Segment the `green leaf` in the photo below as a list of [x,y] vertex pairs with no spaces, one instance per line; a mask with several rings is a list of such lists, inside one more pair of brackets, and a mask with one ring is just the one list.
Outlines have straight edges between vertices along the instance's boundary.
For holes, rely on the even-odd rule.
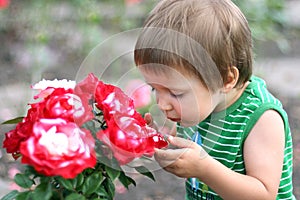
[[24,191],[26,192],[22,192],[17,195],[15,200],[29,200],[31,197],[32,191]]
[[100,199],[108,199],[109,196],[104,186],[103,185],[105,184],[102,184],[103,187],[100,187],[95,193],[100,197],[102,198]]
[[94,193],[100,186],[103,180],[103,177],[101,172],[95,172],[95,173],[91,175],[86,178],[82,188],[82,191],[83,193],[88,195]]
[[28,165],[26,165],[25,168],[24,174],[28,176],[35,175],[37,175],[38,174],[32,166]]
[[35,176],[35,178],[38,177],[40,177],[40,183],[47,183],[51,181],[53,181],[53,179],[55,178],[51,177],[41,175],[39,176]]
[[78,174],[73,180],[72,178],[72,182],[73,188],[77,189],[78,188],[82,185],[84,181],[84,177],[83,174],[79,173],[81,174]]
[[86,198],[85,197],[81,195],[76,193],[73,193],[69,195],[64,199],[67,200],[86,200]]
[[112,200],[115,195],[115,187],[111,179],[107,178],[106,178],[103,184],[105,187],[107,191],[108,195],[107,197]]
[[110,179],[113,181],[117,178],[119,177],[120,173],[120,171],[115,169],[108,166],[105,166],[105,169]]
[[21,187],[26,188],[30,188],[34,183],[34,181],[27,176],[28,175],[18,173],[18,174],[15,175],[14,179],[15,183]]
[[119,180],[128,190],[129,188],[127,187],[131,184],[134,184],[132,185],[136,186],[136,183],[131,177],[127,176],[123,171],[120,173]]
[[2,122],[1,124],[5,125],[6,124],[16,124],[20,122],[22,122],[22,121],[24,117],[18,117],[13,119],[12,119]]
[[50,200],[52,195],[51,184],[49,183],[42,183],[38,185],[32,193],[32,200],[39,200],[43,199],[44,200]]
[[7,194],[3,197],[2,196],[1,200],[14,200],[15,198],[19,193],[17,190],[13,190]]
[[142,166],[135,167],[135,169],[141,174],[148,177],[154,181],[155,181],[155,179],[153,175],[146,167]]
[[56,179],[58,182],[60,184],[64,187],[69,190],[74,190],[73,186],[72,181],[71,179],[63,179],[65,178],[58,176],[60,177],[56,177]]

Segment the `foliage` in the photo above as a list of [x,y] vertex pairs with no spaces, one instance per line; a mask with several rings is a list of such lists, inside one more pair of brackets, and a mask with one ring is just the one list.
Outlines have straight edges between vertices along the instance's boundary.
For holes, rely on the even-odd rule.
[[242,10],[249,22],[253,32],[255,39],[275,39],[279,37],[280,33],[286,24],[286,20],[284,12],[284,0],[254,0],[247,1],[245,0],[234,0],[238,7]]
[[[51,177],[42,175],[36,172],[31,166],[27,166],[24,173],[20,173],[15,176],[14,182],[24,189],[20,192],[14,189],[0,200],[10,200],[14,199],[19,200],[25,200],[29,199],[36,200],[42,199],[47,200],[86,200],[84,199],[90,200],[105,199],[112,200],[115,195],[115,188],[114,181],[118,180],[128,189],[130,185],[136,186],[135,180],[125,174],[125,172],[120,168],[113,168],[98,162],[94,169],[87,169],[72,179],[65,179],[59,176],[55,176]],[[151,172],[145,173],[147,169],[142,166],[136,167],[137,171],[153,180],[155,180]]]
[[[12,71],[19,73],[23,81],[30,83],[40,80],[41,75],[47,79],[60,78],[74,79],[74,73],[88,54],[99,44],[116,33],[141,27],[148,13],[159,0],[137,0],[133,3],[128,4],[129,0],[89,0],[85,1],[75,0],[68,1],[50,0],[45,1],[35,0],[29,0],[27,1],[11,1],[10,5],[5,9],[0,10],[0,42],[2,46],[0,52],[1,64],[5,69],[9,66]],[[289,47],[285,35],[287,24],[285,21],[284,8],[284,0],[234,0],[244,13],[249,21],[254,37],[254,41],[258,42],[264,40],[272,40],[276,42],[282,50]],[[5,76],[0,80],[8,84],[18,80],[12,80]],[[114,51],[116,47],[112,47],[110,51]],[[128,45],[125,40],[123,45]],[[59,67],[60,73],[57,73]]]
[[255,42],[261,41],[270,40],[277,42],[278,46],[284,51],[287,46],[286,33],[288,28],[288,25],[285,13],[285,0],[233,0],[236,4],[242,11],[245,15],[249,23]]
[[[126,0],[118,0],[114,1],[100,0],[78,1],[80,0],[65,1],[51,0],[45,1],[32,0],[28,1],[18,1],[14,2],[5,10],[0,11],[0,18],[4,23],[0,24],[1,37],[7,37],[6,33],[14,33],[10,37],[14,36],[19,40],[26,42],[25,46],[32,47],[39,44],[49,46],[64,41],[65,38],[68,43],[79,42],[74,50],[79,51],[84,54],[88,52],[96,45],[104,39],[103,37],[106,31],[110,33],[116,33],[135,28],[141,27],[144,19],[158,1],[156,0],[146,0],[133,4],[128,4]],[[244,13],[249,21],[255,39],[260,40],[270,39],[275,40],[283,36],[282,33],[286,23],[284,11],[284,0],[234,0]]]

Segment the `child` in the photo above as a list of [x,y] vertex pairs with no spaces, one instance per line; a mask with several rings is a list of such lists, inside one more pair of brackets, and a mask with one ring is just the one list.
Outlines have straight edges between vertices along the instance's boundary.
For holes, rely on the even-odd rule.
[[[252,74],[252,40],[247,21],[239,9],[230,0],[161,0],[147,18],[137,41],[134,54],[135,61],[145,80],[153,88],[158,105],[168,119],[174,121],[177,125],[177,137],[169,136],[168,141],[175,148],[156,150],[155,159],[165,170],[180,177],[186,178],[186,199],[251,199],[294,199],[292,181],[292,138],[286,114],[281,104],[266,88],[265,82]],[[152,117],[148,113],[145,117],[149,124],[153,123]]]

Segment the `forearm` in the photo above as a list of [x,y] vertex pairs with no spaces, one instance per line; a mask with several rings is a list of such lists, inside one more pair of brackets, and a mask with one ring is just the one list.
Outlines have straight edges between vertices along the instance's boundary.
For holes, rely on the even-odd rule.
[[242,199],[240,200],[267,199],[275,199],[276,195],[268,190],[264,183],[256,178],[238,173],[231,170],[217,161],[210,157],[206,157],[208,163],[209,162],[206,169],[200,175],[199,179],[205,183],[217,193],[224,199],[235,200]]

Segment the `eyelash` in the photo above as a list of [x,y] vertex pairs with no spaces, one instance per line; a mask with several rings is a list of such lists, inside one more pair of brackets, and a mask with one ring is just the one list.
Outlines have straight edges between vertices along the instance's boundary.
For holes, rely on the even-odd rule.
[[[170,95],[175,98],[180,98],[184,95],[182,94],[177,94],[177,95],[172,93],[171,91],[170,94]],[[155,92],[155,88],[151,87],[151,92]]]
[[182,94],[178,94],[178,95],[171,93],[170,93],[172,97],[176,98],[180,98],[184,95]]

